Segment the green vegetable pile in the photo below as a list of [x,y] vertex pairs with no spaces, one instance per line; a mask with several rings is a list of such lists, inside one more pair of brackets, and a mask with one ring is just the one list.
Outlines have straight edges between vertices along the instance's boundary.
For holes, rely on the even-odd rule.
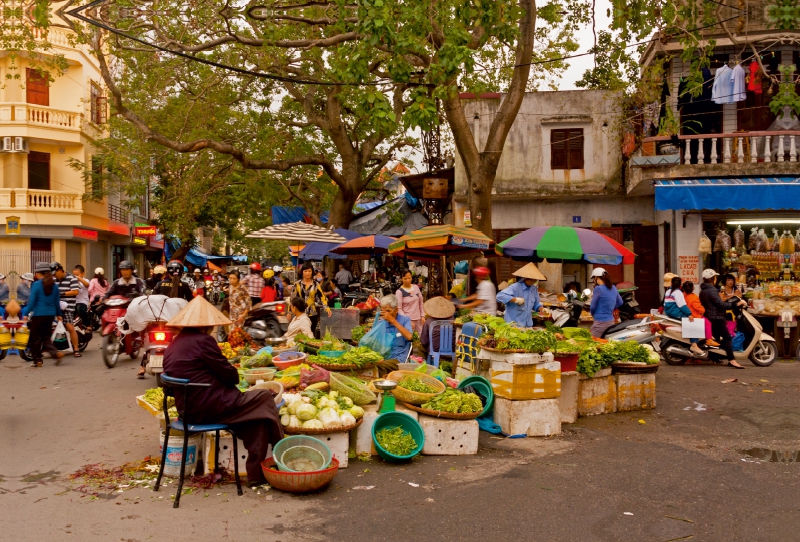
[[570,340],[564,341],[557,341],[557,342],[553,350],[554,353],[578,353],[582,351],[581,347],[577,343]]
[[247,358],[243,355],[240,361],[240,366],[247,369],[254,368],[265,367],[272,364],[272,357],[268,352],[264,352],[256,354],[255,356]]
[[603,360],[606,366],[616,362],[637,362],[650,364],[654,363],[647,348],[633,341],[611,341],[600,347],[600,352]]
[[507,322],[502,318],[486,315],[475,315],[474,322],[486,326],[488,331],[483,342],[486,346],[500,350],[520,350],[527,352],[540,354],[554,348],[557,341],[554,333],[547,330],[535,330],[521,329]]
[[412,435],[398,426],[393,428],[386,428],[382,429],[375,434],[376,439],[382,448],[393,455],[400,456],[406,456],[410,454],[417,448],[417,444]]
[[354,365],[360,368],[364,366],[382,361],[383,357],[369,348],[370,347],[361,346],[352,349],[339,357],[332,357],[321,355],[313,355],[308,358],[310,364],[339,365]]
[[585,328],[574,328],[566,327],[562,329],[563,335],[568,339],[584,339],[591,340],[592,338],[590,330]]
[[352,330],[351,334],[352,340],[356,342],[356,343],[360,341],[369,329],[369,326],[361,325],[362,326],[357,326]]
[[[162,388],[159,387],[146,390],[144,394],[144,399],[147,403],[156,408],[160,410],[163,409],[163,405],[164,393]],[[173,397],[169,397],[167,403],[170,408],[175,406],[175,402]]]
[[482,411],[484,407],[480,399],[476,394],[470,393],[465,393],[460,390],[450,388],[427,403],[423,404],[422,408],[430,410],[454,413],[473,413]]
[[439,391],[433,387],[426,384],[419,379],[407,376],[401,379],[397,386],[399,386],[410,391],[429,394],[437,393]]
[[597,351],[596,347],[589,345],[581,351],[577,365],[577,371],[589,377],[593,377],[595,373],[606,367],[603,363],[601,354]]

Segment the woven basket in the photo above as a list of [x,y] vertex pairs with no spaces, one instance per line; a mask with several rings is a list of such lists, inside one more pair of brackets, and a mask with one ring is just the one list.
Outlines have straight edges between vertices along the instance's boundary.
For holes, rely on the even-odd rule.
[[351,398],[355,404],[360,406],[368,404],[376,400],[377,396],[367,386],[357,379],[344,375],[333,372],[331,372],[329,377],[331,390],[338,392],[340,395]]
[[330,371],[337,371],[342,372],[351,371],[368,370],[374,368],[376,365],[376,363],[367,364],[360,366],[353,364],[336,364],[314,363],[314,366]]
[[416,405],[420,405],[429,401],[438,395],[444,392],[446,388],[442,382],[431,376],[413,371],[394,371],[386,376],[387,379],[399,383],[404,377],[410,377],[418,380],[427,385],[438,390],[434,393],[421,393],[405,389],[398,385],[392,392],[394,396],[404,402]]
[[412,410],[425,415],[435,417],[448,419],[467,420],[474,419],[482,415],[482,411],[471,413],[455,413],[440,411],[425,409],[419,406],[404,402],[404,406]]
[[660,365],[660,363],[642,365],[644,364],[635,363],[617,362],[611,364],[612,374],[645,374],[657,372]]
[[349,431],[361,425],[363,418],[360,418],[355,424],[348,426],[325,429],[314,429],[292,428],[285,426],[283,428],[285,434],[296,435],[306,435],[325,434],[343,432]]

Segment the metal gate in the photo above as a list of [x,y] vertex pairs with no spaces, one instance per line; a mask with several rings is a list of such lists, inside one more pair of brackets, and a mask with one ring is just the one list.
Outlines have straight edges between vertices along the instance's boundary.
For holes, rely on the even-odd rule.
[[16,299],[16,292],[20,279],[21,275],[30,272],[32,273],[37,263],[43,262],[48,263],[52,261],[52,251],[26,250],[0,250],[0,273],[6,274],[6,282],[9,286],[11,297]]

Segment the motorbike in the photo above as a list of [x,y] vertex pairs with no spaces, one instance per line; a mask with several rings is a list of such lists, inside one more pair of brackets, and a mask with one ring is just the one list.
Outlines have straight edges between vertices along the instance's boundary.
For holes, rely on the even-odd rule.
[[111,368],[115,367],[121,353],[125,353],[132,359],[137,359],[141,345],[141,339],[138,333],[128,333],[123,335],[122,331],[117,326],[117,319],[124,317],[131,300],[123,296],[112,296],[104,302],[106,308],[102,315],[102,352],[103,360],[107,367]]
[[[288,328],[289,320],[287,314],[288,303],[282,300],[272,302],[256,304],[251,310],[244,322],[243,328],[252,338],[256,342],[262,344],[268,339],[281,337]],[[227,341],[227,333],[222,326],[218,328],[218,342],[223,342]]]
[[575,299],[563,310],[561,309],[551,308],[550,311],[552,317],[555,325],[559,327],[578,327],[581,314],[585,307],[585,303],[579,299]]
[[[743,351],[734,351],[735,359],[739,362],[749,359],[756,366],[767,367],[773,364],[777,357],[777,348],[773,337],[763,332],[761,324],[747,311],[735,305],[733,312],[737,327],[737,331],[741,331],[745,337]],[[690,359],[698,359],[698,355],[690,350],[690,339],[682,337],[681,321],[670,318],[663,318],[664,323],[659,323],[661,338],[661,352],[666,362],[671,365],[681,365]],[[705,340],[700,340],[698,344],[707,354],[707,358],[717,362],[725,361],[727,357],[724,351],[719,347],[707,345]],[[733,297],[728,300],[734,304],[739,302],[739,297]]]
[[29,339],[29,333],[25,324],[22,320],[12,321],[4,320],[0,322],[0,360],[4,359],[8,354],[9,350],[16,350],[22,359],[29,361],[33,361],[27,346]]
[[206,281],[208,294],[208,299],[212,304],[217,305],[221,303],[224,298],[224,292],[223,287],[220,281]]
[[653,346],[658,346],[658,341],[659,337],[654,328],[654,321],[650,316],[645,318],[635,319],[624,321],[608,328],[602,335],[602,339],[621,341],[632,341],[641,344],[646,344],[657,343]]
[[623,301],[623,305],[618,308],[621,321],[625,321],[634,320],[636,315],[640,312],[640,307],[638,303],[635,299],[634,292],[639,288],[635,286],[628,287],[624,287],[618,290],[618,292]]
[[166,322],[161,321],[152,323],[148,326],[144,333],[145,342],[144,347],[145,352],[143,358],[145,365],[145,369],[147,373],[155,376],[163,372],[163,360],[165,351],[175,336],[175,331],[166,327]]

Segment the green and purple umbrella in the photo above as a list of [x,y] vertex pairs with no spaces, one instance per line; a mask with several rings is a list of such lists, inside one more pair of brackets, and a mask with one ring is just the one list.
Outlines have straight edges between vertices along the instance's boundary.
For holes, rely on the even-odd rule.
[[544,226],[531,228],[498,244],[495,249],[497,254],[517,260],[539,262],[545,260],[555,263],[562,262],[584,262],[608,265],[633,264],[636,255],[619,243],[604,235],[588,229],[557,226]]

